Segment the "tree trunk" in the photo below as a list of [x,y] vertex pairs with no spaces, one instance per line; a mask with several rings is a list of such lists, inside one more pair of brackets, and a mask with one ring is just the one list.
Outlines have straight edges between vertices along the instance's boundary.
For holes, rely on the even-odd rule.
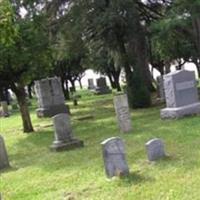
[[79,86],[80,84],[80,89],[83,89],[82,82],[81,83],[81,78],[78,78]]
[[32,87],[33,83],[31,82],[32,83],[28,84],[27,88],[28,86],[28,93],[29,99],[32,99],[33,98],[32,93]]
[[33,129],[33,128],[31,120],[29,111],[26,99],[26,95],[24,87],[19,85],[17,86],[13,83],[11,86],[12,91],[14,92],[17,98],[17,99],[20,109],[21,116],[23,124],[23,132],[28,133],[35,131]]
[[68,80],[70,81],[73,92],[76,92],[75,81],[76,80],[70,79]]
[[109,77],[110,84],[113,89],[116,89],[116,87],[115,83],[112,78],[112,75],[109,73],[107,73],[108,79]]
[[119,83],[120,72],[115,72],[117,73],[113,74],[113,78],[115,83],[115,86],[118,92],[122,90],[121,89],[120,82]]

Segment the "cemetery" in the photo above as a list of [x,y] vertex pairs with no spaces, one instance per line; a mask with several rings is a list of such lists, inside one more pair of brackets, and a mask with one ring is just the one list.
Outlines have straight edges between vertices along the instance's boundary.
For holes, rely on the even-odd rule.
[[199,0],[194,1],[176,0],[100,0],[61,0],[36,1],[24,0],[0,0],[0,200],[200,200],[200,68],[200,5]]

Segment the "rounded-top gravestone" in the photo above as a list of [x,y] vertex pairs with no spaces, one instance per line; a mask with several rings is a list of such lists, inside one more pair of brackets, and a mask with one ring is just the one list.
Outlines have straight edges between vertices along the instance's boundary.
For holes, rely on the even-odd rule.
[[149,161],[154,161],[162,158],[166,156],[164,148],[164,144],[162,140],[157,138],[156,138],[154,139],[153,139],[149,141],[145,144],[148,158]]
[[103,157],[104,161],[105,169],[107,177],[111,178],[114,176],[121,176],[128,175],[129,173],[129,169],[126,161],[125,154],[125,149],[123,141],[120,138],[116,137],[112,137],[102,142]]

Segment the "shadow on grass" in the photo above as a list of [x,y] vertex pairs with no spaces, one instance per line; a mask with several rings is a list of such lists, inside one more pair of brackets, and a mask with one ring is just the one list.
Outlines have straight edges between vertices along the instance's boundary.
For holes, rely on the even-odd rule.
[[154,182],[155,180],[154,178],[147,176],[145,176],[138,173],[140,172],[130,172],[130,174],[126,176],[122,177],[120,177],[119,182],[120,180],[120,184],[122,184],[124,186],[136,185],[141,184],[145,182]]

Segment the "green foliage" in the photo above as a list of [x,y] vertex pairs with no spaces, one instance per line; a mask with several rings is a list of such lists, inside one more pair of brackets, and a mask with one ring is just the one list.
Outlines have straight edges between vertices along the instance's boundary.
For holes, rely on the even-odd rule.
[[13,43],[15,38],[16,38],[18,34],[18,30],[16,24],[13,22],[15,21],[14,16],[13,10],[11,4],[9,0],[0,0],[0,44],[7,45],[9,45]]

